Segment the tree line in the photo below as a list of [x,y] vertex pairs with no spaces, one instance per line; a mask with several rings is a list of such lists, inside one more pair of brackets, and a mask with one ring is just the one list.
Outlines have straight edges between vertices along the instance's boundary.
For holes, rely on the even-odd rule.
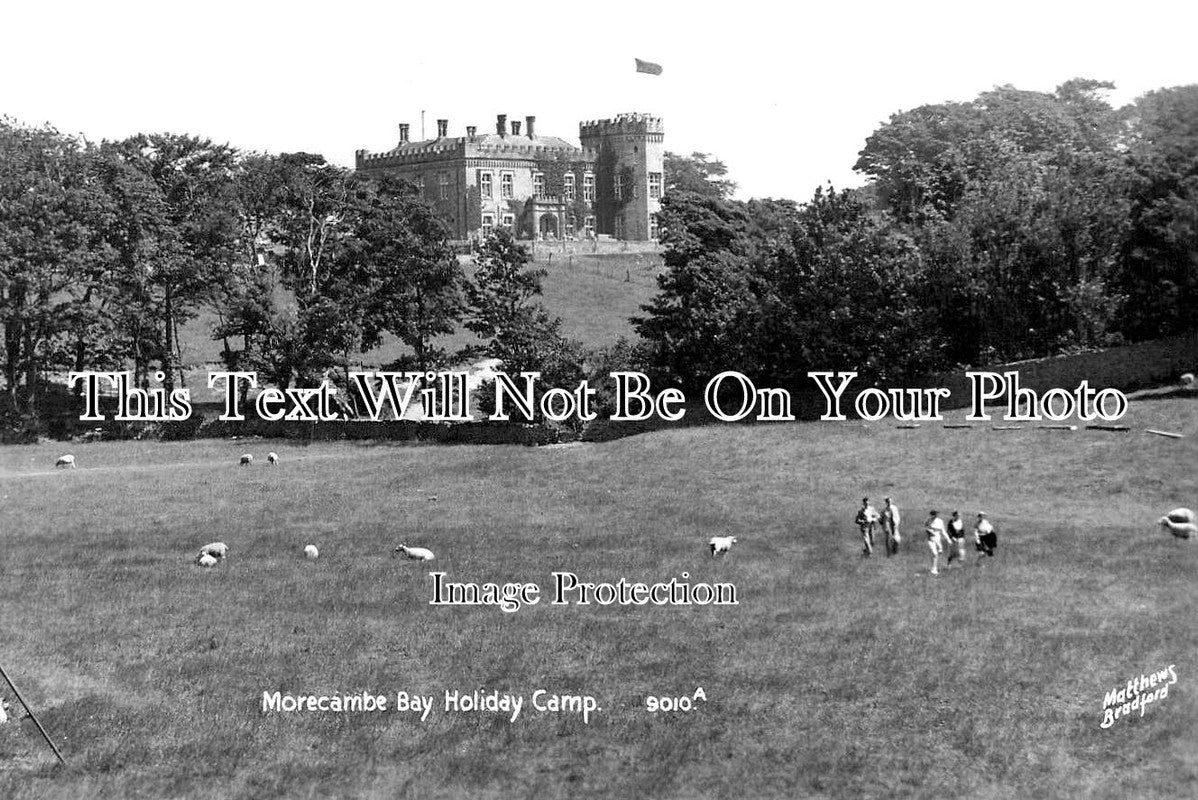
[[[465,358],[496,357],[519,368],[553,367],[569,346],[559,333],[560,323],[536,302],[543,273],[527,268],[529,256],[503,231],[480,248],[474,276],[465,276],[443,223],[411,184],[389,176],[367,178],[327,162],[320,155],[242,153],[230,146],[184,135],[138,135],[121,141],[96,143],[6,119],[0,121],[0,321],[4,331],[2,413],[10,420],[35,421],[62,386],[47,378],[72,369],[131,370],[139,387],[157,378],[168,391],[184,380],[177,331],[204,311],[219,320],[211,335],[222,344],[222,358],[229,369],[251,370],[275,386],[314,386],[326,378],[344,378],[351,362],[392,335],[407,345],[411,355],[387,367],[422,371],[439,369]],[[462,325],[477,334],[478,342],[463,352],[447,353],[436,340]]]
[[[561,322],[536,301],[545,272],[529,268],[528,252],[505,230],[481,244],[471,276],[465,276],[444,225],[414,187],[393,177],[364,177],[309,153],[262,155],[184,135],[145,135],[98,143],[0,119],[0,317],[4,390],[0,411],[9,419],[36,420],[60,386],[48,379],[69,370],[131,369],[139,386],[159,377],[168,391],[183,380],[178,330],[208,311],[228,369],[250,370],[280,388],[346,379],[350,364],[391,335],[406,344],[411,354],[389,368],[428,371],[484,356],[501,359],[507,372],[542,371],[541,386],[564,386],[617,369],[640,369],[663,383],[693,388],[728,368],[773,385],[795,385],[812,369],[854,370],[873,382],[893,382],[960,365],[978,366],[1194,330],[1198,300],[1198,86],[1161,89],[1117,110],[1104,99],[1110,84],[1073,79],[1047,94],[1000,86],[970,101],[928,105],[895,114],[869,136],[855,166],[870,182],[858,190],[818,189],[807,203],[773,199],[736,201],[725,164],[705,154],[666,154],[659,291],[632,323],[640,339],[593,351],[562,336]],[[459,326],[476,334],[476,346],[451,354],[438,343]]]
[[780,385],[795,384],[809,370],[855,370],[874,382],[896,381],[959,366],[979,366],[1164,336],[1198,328],[1198,85],[1151,91],[1123,109],[1114,109],[1104,97],[1111,84],[1077,78],[1046,94],[1001,86],[970,101],[927,105],[895,114],[868,137],[855,168],[870,179],[862,190],[820,189],[803,205],[786,200],[733,201],[722,162],[691,158],[665,197],[661,216],[666,270],[659,280],[660,292],[634,323],[644,343],[633,355],[671,383],[696,385],[731,364],[748,375]]

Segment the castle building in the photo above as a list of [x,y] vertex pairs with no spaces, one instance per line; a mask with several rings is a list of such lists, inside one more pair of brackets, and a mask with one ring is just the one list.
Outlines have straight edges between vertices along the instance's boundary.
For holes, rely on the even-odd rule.
[[580,123],[580,146],[536,132],[534,115],[525,117],[523,132],[521,122],[498,114],[494,133],[479,134],[476,126],[466,126],[466,136],[449,136],[447,119],[437,119],[437,137],[421,141],[409,141],[409,124],[399,124],[399,142],[393,150],[377,154],[358,149],[355,169],[365,174],[390,172],[412,182],[450,225],[455,239],[477,239],[500,227],[509,227],[518,238],[550,240],[608,237],[631,241],[648,241],[657,239],[657,216],[663,191],[663,131],[661,118],[643,114],[623,114],[614,118]]

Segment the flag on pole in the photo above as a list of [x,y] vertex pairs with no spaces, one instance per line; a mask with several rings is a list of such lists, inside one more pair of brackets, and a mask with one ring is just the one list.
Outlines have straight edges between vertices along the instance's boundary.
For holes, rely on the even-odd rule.
[[646,61],[636,58],[636,71],[640,73],[645,73],[653,75],[662,75],[662,67],[658,64]]

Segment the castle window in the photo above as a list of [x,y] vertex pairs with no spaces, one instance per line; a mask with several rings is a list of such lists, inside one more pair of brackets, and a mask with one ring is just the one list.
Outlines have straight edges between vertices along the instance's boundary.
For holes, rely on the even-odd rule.
[[483,172],[480,176],[480,195],[482,199],[489,200],[493,198],[493,174],[489,172]]
[[583,200],[589,203],[594,201],[594,194],[595,184],[594,175],[591,173],[585,173],[583,177]]
[[624,199],[624,177],[621,173],[614,176],[614,196],[615,200],[620,201]]
[[565,224],[565,235],[567,239],[574,239],[576,232],[575,225],[576,227],[575,217],[569,216]]
[[659,233],[658,214],[650,214],[649,219],[649,238],[656,241],[659,237]]
[[510,199],[514,197],[514,177],[512,172],[501,172],[501,198],[506,199]]
[[617,239],[622,240],[625,238],[625,230],[624,219],[622,215],[620,215],[615,217],[614,224],[614,234]]
[[449,198],[449,177],[448,173],[443,172],[439,174],[439,195],[440,199],[444,200]]
[[570,172],[563,175],[563,199],[568,202],[572,202],[576,199],[575,182],[575,177],[574,173]]
[[515,219],[513,214],[504,214],[502,217],[502,222],[503,226],[510,229],[514,227],[515,223]]
[[489,237],[493,234],[495,218],[493,214],[482,214],[482,236],[485,238]]
[[594,238],[595,234],[595,217],[590,215],[589,215],[584,218],[584,226],[585,236],[588,238]]
[[659,172],[650,172],[648,184],[650,198],[660,199],[662,196],[663,175]]
[[533,176],[533,189],[534,197],[541,200],[544,196],[544,175],[541,173],[535,173]]
[[423,197],[425,196],[425,176],[422,174],[416,176],[416,184],[418,188],[420,196]]

